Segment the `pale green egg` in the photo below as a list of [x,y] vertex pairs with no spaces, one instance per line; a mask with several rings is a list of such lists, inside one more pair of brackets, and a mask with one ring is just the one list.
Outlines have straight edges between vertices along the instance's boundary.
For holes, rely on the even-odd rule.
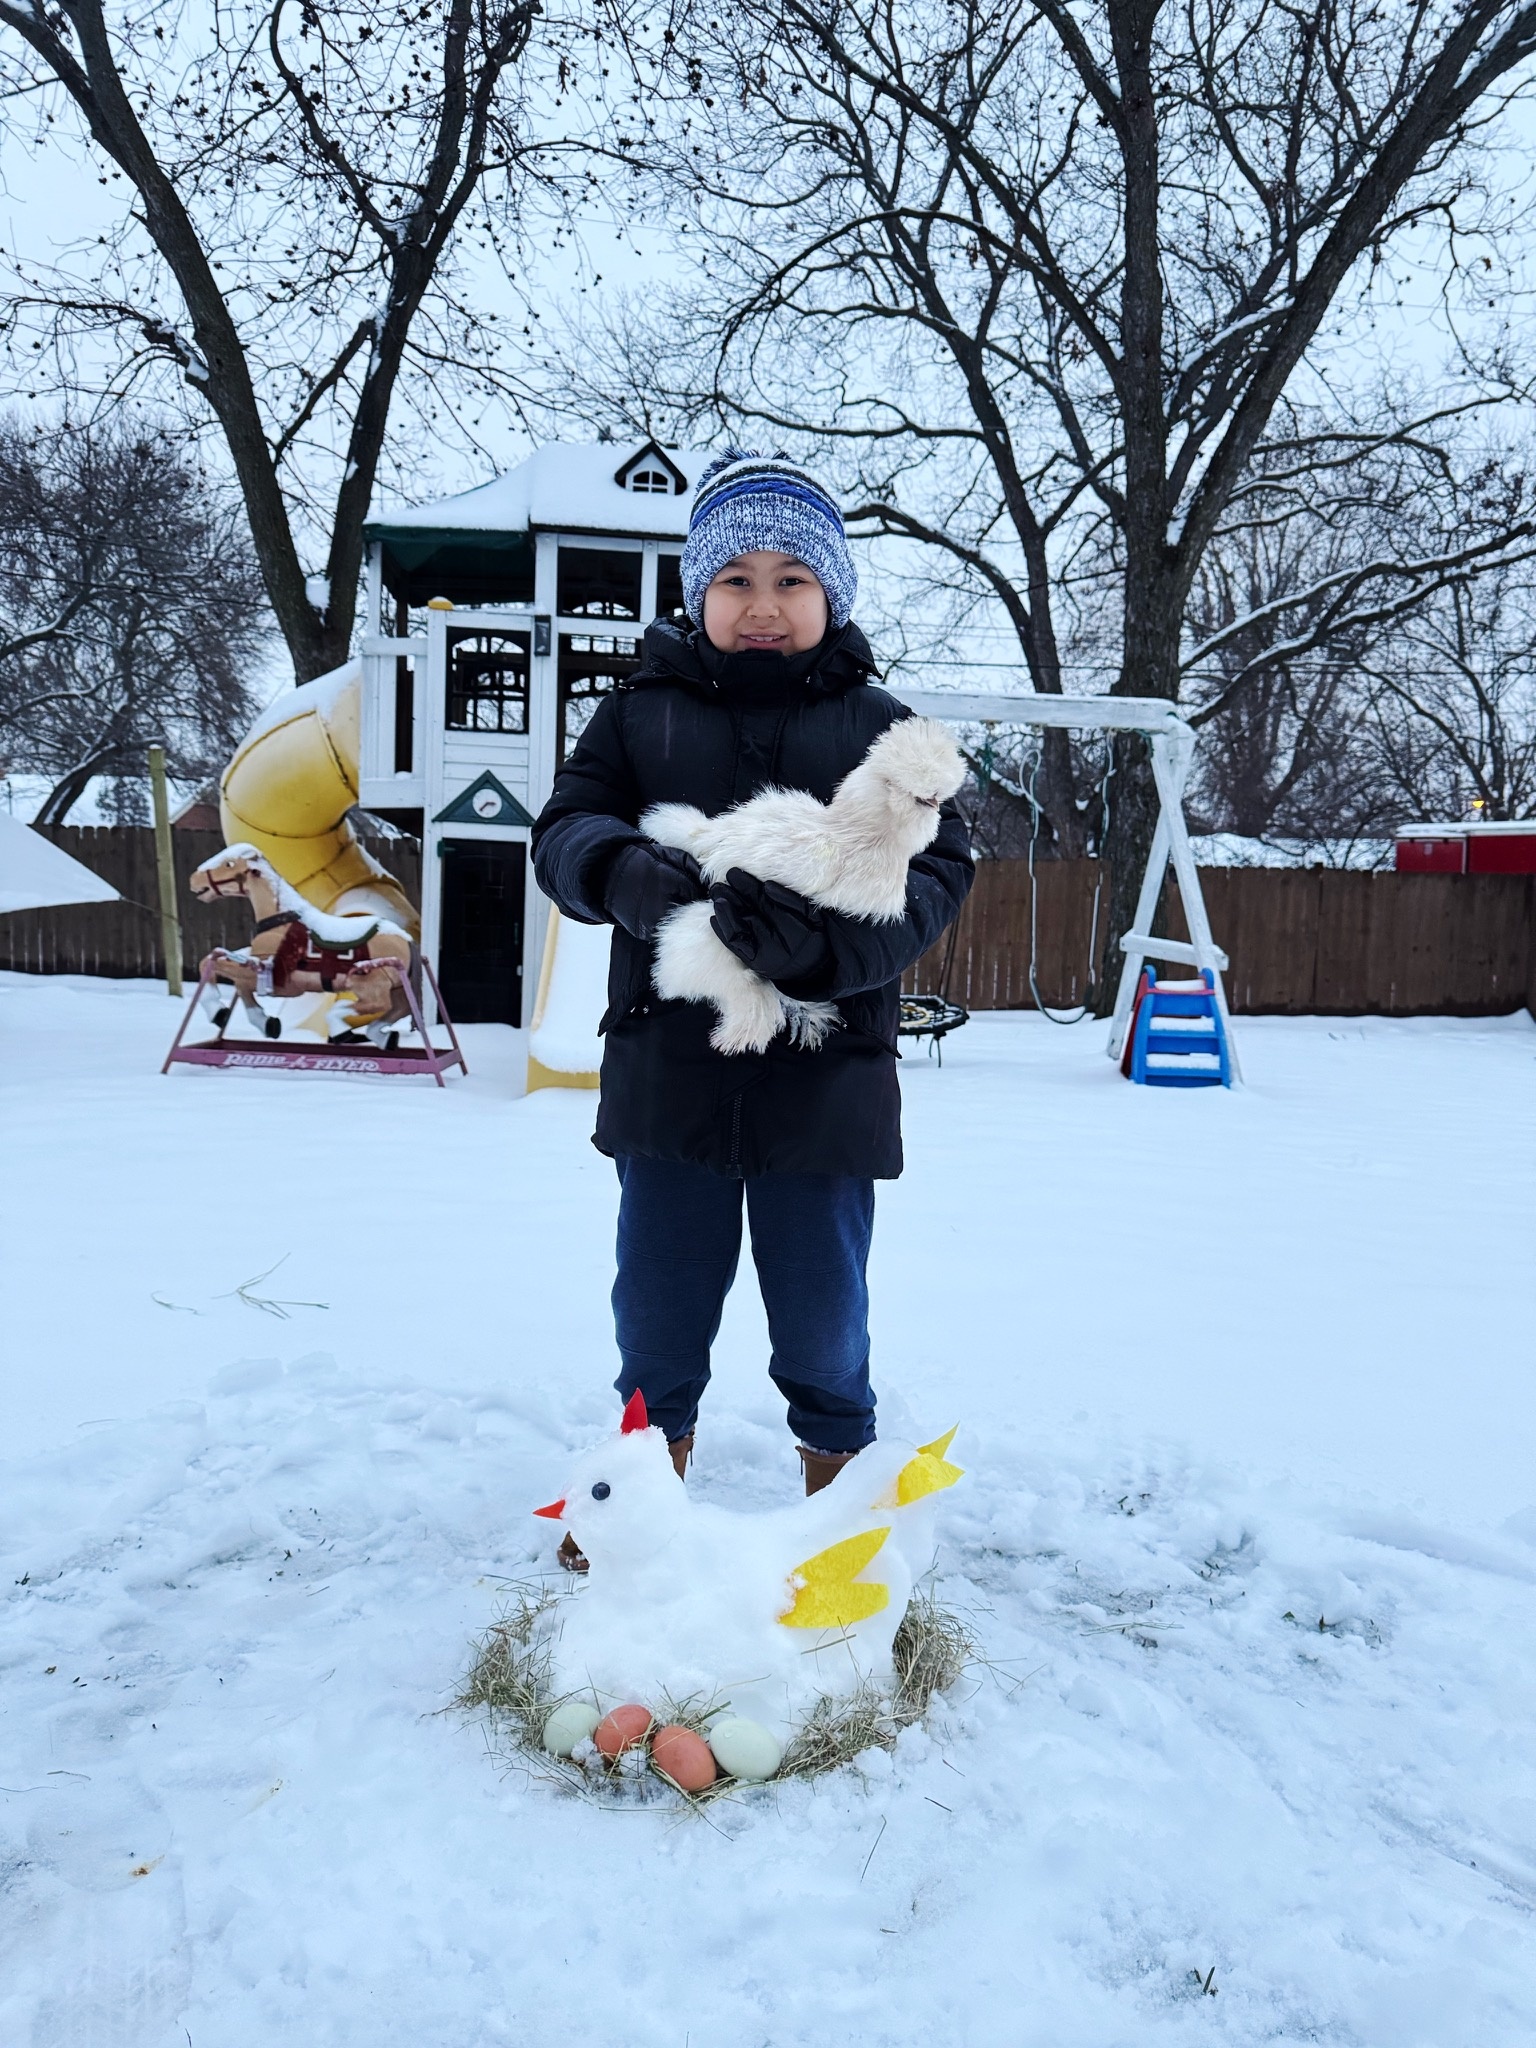
[[592,1736],[602,1717],[598,1708],[584,1701],[572,1700],[557,1706],[549,1715],[544,1726],[542,1741],[544,1749],[555,1757],[568,1758],[577,1743]]
[[709,1746],[722,1769],[741,1781],[764,1781],[774,1776],[782,1760],[782,1747],[772,1732],[761,1724],[745,1718],[726,1716],[712,1722],[708,1732]]

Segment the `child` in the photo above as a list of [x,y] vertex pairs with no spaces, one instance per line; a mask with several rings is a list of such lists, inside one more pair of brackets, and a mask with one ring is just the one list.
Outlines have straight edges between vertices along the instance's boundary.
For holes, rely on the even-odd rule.
[[[700,478],[681,567],[690,631],[660,619],[645,632],[643,666],[602,702],[558,778],[532,836],[537,881],[568,917],[614,924],[596,1147],[614,1158],[621,1184],[614,1305],[624,1399],[638,1389],[684,1475],[715,1337],[740,1250],[743,1193],[772,1345],[770,1373],[786,1400],[809,1494],[821,1489],[875,1437],[865,1282],[876,1180],[902,1171],[896,1037],[900,977],[956,916],[973,880],[966,831],[953,806],[945,806],[937,839],[910,866],[905,917],[888,925],[839,916],[738,869],[710,890],[691,856],[644,839],[636,821],[653,802],[682,801],[713,815],[771,785],[808,790],[823,802],[903,708],[877,687],[868,644],[850,618],[857,582],[837,504],[813,476],[782,458],[733,450]],[[777,1037],[763,1054],[723,1055],[710,1048],[711,1005],[658,1000],[651,982],[653,936],[672,908],[708,896],[717,935],[747,965],[793,997],[835,1001],[843,1022],[814,1052]],[[561,1561],[580,1571],[586,1562],[567,1535]]]

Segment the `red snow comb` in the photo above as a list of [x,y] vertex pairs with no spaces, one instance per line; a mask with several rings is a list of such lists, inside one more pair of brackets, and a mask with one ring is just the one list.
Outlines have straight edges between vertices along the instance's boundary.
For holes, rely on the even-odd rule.
[[621,1424],[621,1433],[628,1434],[646,1430],[649,1426],[648,1414],[642,1393],[637,1388],[624,1407]]
[[554,1519],[561,1519],[564,1515],[566,1504],[565,1498],[563,1497],[554,1503],[541,1507],[532,1511],[534,1515],[545,1518]]

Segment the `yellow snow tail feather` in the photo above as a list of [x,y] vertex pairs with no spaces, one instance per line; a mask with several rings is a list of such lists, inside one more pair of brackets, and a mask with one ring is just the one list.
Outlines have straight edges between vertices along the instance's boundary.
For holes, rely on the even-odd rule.
[[889,1604],[889,1589],[879,1582],[855,1582],[857,1574],[872,1561],[890,1532],[887,1526],[856,1535],[828,1547],[798,1566],[789,1578],[794,1591],[793,1605],[778,1617],[783,1626],[802,1628],[844,1628],[879,1613]]
[[963,1469],[947,1461],[946,1454],[957,1432],[957,1425],[942,1436],[918,1448],[917,1454],[902,1467],[891,1487],[871,1505],[883,1508],[909,1505],[921,1498],[952,1486],[963,1474]]

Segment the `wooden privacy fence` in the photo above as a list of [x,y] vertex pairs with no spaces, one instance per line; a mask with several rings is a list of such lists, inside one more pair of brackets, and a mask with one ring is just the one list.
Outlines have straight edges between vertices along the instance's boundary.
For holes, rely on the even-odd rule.
[[[154,834],[149,827],[65,827],[44,828],[46,837],[118,889],[124,902],[63,906],[0,915],[0,968],[32,972],[156,978],[164,975]],[[218,831],[175,830],[171,837],[182,929],[184,975],[195,978],[200,959],[216,946],[235,948],[250,942],[253,920],[249,906],[238,900],[199,904],[186,885],[192,871],[227,843]],[[419,901],[420,853],[416,840],[364,841],[371,853],[396,876],[413,902]]]
[[[1226,985],[1233,1012],[1296,1014],[1501,1014],[1525,1006],[1536,1012],[1536,876],[1446,876],[1328,870],[1201,869],[1201,881],[1214,936],[1232,962]],[[958,922],[946,994],[976,1009],[1030,1007],[1031,886],[1026,861],[979,862],[975,886]],[[1035,977],[1044,1002],[1066,1008],[1083,1002],[1089,980],[1096,861],[1040,862],[1035,874]],[[947,935],[905,979],[912,992],[938,992],[949,941]],[[1176,888],[1171,880],[1157,929],[1169,937],[1188,939]],[[1101,956],[1108,941],[1108,888],[1100,904],[1098,941]]]
[[[1496,1014],[1536,1005],[1536,877],[1407,875],[1342,871],[1222,868],[1200,871],[1212,927],[1232,963],[1227,982],[1232,1010],[1250,1013]],[[122,891],[123,904],[69,906],[0,916],[0,969],[153,977],[163,974],[153,833],[150,828],[48,828],[48,837]],[[983,861],[956,931],[947,994],[977,1009],[1030,1007],[1031,884],[1024,860]],[[1040,863],[1035,877],[1035,972],[1041,995],[1052,1007],[1081,1004],[1090,978],[1089,946],[1098,863],[1085,860]],[[251,915],[242,903],[196,904],[185,887],[187,875],[223,843],[217,832],[174,832],[186,975],[214,945],[239,946],[250,940]],[[420,850],[415,840],[368,841],[369,849],[419,902]],[[909,990],[937,991],[949,942],[947,937],[906,977]],[[1188,937],[1172,884],[1158,928],[1173,937]],[[1099,906],[1099,951],[1108,939],[1108,890]]]

